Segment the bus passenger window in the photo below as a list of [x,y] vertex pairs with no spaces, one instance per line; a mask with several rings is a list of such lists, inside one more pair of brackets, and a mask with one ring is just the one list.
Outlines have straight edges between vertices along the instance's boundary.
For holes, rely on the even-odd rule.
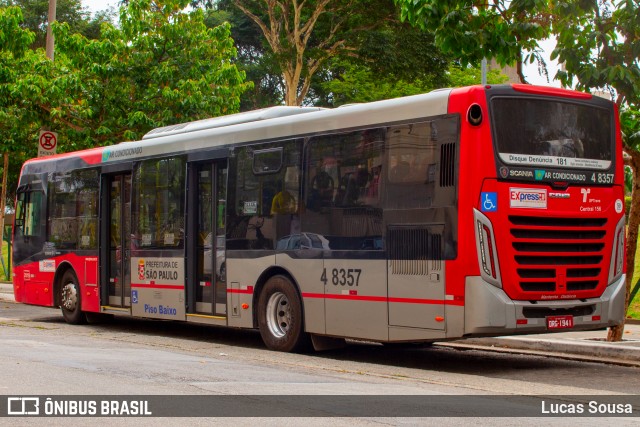
[[363,165],[354,172],[350,173],[344,177],[345,184],[344,187],[344,196],[342,204],[346,206],[355,206],[363,203],[363,199],[366,194],[366,190],[369,179],[369,173]]

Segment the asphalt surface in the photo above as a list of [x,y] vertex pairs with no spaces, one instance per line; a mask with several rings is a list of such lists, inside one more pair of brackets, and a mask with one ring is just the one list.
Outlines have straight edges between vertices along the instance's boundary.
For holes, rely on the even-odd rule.
[[[545,334],[510,336],[489,338],[473,338],[435,344],[437,345],[464,348],[475,348],[492,351],[534,354],[572,359],[594,361],[598,362],[640,367],[640,321],[629,319],[626,323],[622,342],[606,342],[607,330],[558,332]],[[0,301],[14,301],[12,283],[0,282]]]

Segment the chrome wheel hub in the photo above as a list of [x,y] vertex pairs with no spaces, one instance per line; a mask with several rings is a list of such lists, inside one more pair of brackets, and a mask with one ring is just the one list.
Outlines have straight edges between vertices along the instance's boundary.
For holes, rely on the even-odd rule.
[[292,318],[291,314],[292,310],[286,295],[280,292],[275,292],[268,300],[266,311],[266,320],[268,328],[272,335],[278,338],[282,338],[288,333],[291,323]]
[[77,290],[76,286],[72,283],[67,283],[62,290],[62,305],[64,309],[71,312],[75,310],[78,302],[78,297]]

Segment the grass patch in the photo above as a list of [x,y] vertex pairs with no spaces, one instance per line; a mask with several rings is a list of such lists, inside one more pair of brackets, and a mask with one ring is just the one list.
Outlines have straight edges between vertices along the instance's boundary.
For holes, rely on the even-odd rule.
[[[9,251],[7,242],[3,241],[2,244],[2,254],[3,264],[0,264],[0,281],[11,281],[11,270],[12,266],[8,262]],[[7,267],[8,271],[8,276],[5,276],[5,271],[3,265]]]
[[[627,312],[627,317],[635,319],[640,320],[640,292],[639,290],[634,299],[630,301],[629,308]],[[636,255],[632,285],[633,287],[640,279],[640,250],[636,250]]]

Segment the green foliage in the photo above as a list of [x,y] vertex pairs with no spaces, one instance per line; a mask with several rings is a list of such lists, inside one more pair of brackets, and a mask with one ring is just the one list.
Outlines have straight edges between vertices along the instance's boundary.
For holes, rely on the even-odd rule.
[[[296,69],[296,61],[301,60],[300,79],[297,88],[297,95],[308,94],[300,101],[306,105],[338,105],[344,102],[357,102],[348,94],[352,89],[353,79],[374,88],[380,81],[387,88],[409,82],[422,86],[431,81],[430,87],[447,85],[446,73],[450,60],[435,47],[432,34],[399,22],[399,14],[392,0],[378,0],[355,2],[335,0],[328,2],[314,27],[308,43],[303,50],[295,51],[295,34],[285,35],[285,28],[281,28],[282,44],[276,50],[272,47],[255,21],[236,7],[234,2],[249,8],[266,24],[269,20],[265,1],[243,1],[221,0],[216,2],[217,10],[207,10],[207,21],[209,26],[227,19],[232,25],[232,36],[236,42],[239,54],[238,63],[247,74],[248,79],[255,82],[254,91],[248,91],[243,98],[242,105],[243,110],[284,103],[287,90],[286,71]],[[322,4],[319,0],[301,3],[303,18],[308,19],[310,11]],[[347,68],[352,72],[357,69],[358,75],[342,76]],[[364,97],[368,99],[380,99],[378,94]],[[414,90],[396,92],[393,88],[393,93],[413,93]],[[362,78],[366,75],[369,80],[365,82]],[[363,87],[354,90],[362,93]],[[205,5],[206,1],[195,1]],[[334,94],[331,90],[340,91]]]
[[260,48],[278,68],[282,77],[283,100],[286,105],[301,105],[310,90],[314,76],[322,71],[328,60],[338,57],[355,55],[365,36],[370,32],[383,27],[395,19],[396,11],[392,0],[369,0],[356,2],[349,0],[309,0],[302,2],[278,2],[262,0],[224,0],[218,3],[223,10],[230,10],[232,4],[244,14],[263,37]]
[[579,89],[588,90],[595,88],[612,87],[622,99],[632,106],[638,106],[640,102],[640,49],[638,43],[640,36],[640,3],[636,0],[620,0],[612,2],[559,1],[553,0],[555,14],[553,22],[553,31],[557,36],[557,45],[550,58],[564,63],[565,71],[558,72],[558,76],[563,83],[569,86],[576,80]]
[[[635,319],[640,320],[640,291],[635,296],[635,298],[630,302],[626,317]],[[631,282],[634,286],[638,286],[638,282],[640,281],[640,250],[636,255],[634,266],[634,271],[633,276]]]
[[[449,68],[449,78],[451,87],[460,87],[480,84],[481,80],[481,69],[477,67],[471,67],[469,66],[465,67],[454,65]],[[500,70],[494,69],[490,69],[487,73],[487,84],[500,84],[508,82],[509,77],[503,74]]]
[[[56,5],[56,21],[68,23],[73,33],[79,33],[91,38],[95,38],[99,36],[100,23],[108,21],[109,15],[101,12],[92,18],[89,13],[83,8],[81,0],[57,0]],[[0,7],[9,6],[15,6],[20,7],[23,12],[23,16],[22,27],[28,29],[33,32],[35,36],[31,46],[32,50],[45,46],[47,23],[48,25],[48,16],[49,0],[0,0]]]
[[[340,71],[336,77],[320,84],[327,94],[326,98],[315,104],[324,106],[333,107],[345,104],[367,102],[425,93],[443,87],[458,87],[479,84],[481,79],[481,72],[478,68],[469,67],[463,68],[457,65],[451,66],[445,74],[434,79],[427,78],[423,79],[417,78],[402,79],[391,75],[382,76],[378,74],[365,64],[356,64],[352,62],[335,60],[330,63],[330,70],[335,71]],[[498,70],[491,70],[488,75],[488,83],[497,84],[505,82],[509,79]]]
[[31,50],[36,35],[24,27],[21,8],[15,7],[0,7],[0,125],[0,154],[6,150],[11,153],[9,195],[11,199],[22,162],[36,155],[37,135],[43,127],[59,133],[59,153],[139,138],[154,127],[237,112],[239,108],[240,96],[251,85],[244,82],[245,76],[234,64],[236,54],[228,24],[209,29],[205,26],[202,11],[182,12],[187,2],[178,0],[132,0],[121,10],[120,25],[103,22],[98,38],[90,39],[74,31],[69,23],[55,23],[56,51],[55,62],[47,60],[42,49]]
[[331,69],[341,71],[338,77],[322,83],[320,87],[326,91],[327,97],[325,101],[316,103],[325,106],[333,107],[351,103],[360,103],[411,95],[427,92],[434,88],[429,82],[425,82],[418,79],[409,81],[389,77],[384,79],[374,77],[375,73],[365,65],[359,65],[346,61],[336,61],[331,64]]
[[627,106],[620,112],[620,122],[623,138],[624,145],[630,149],[637,151],[640,151],[640,110],[638,109],[640,106],[636,105],[637,106]]
[[538,41],[547,38],[549,34],[549,15],[548,2],[544,0],[502,0],[486,3],[469,0],[394,0],[401,8],[401,19],[436,33],[435,43],[445,52],[449,53],[460,59],[463,66],[470,64],[478,65],[483,58],[493,58],[502,66],[516,62],[536,62],[544,66]]
[[13,7],[0,8],[0,136],[3,142],[0,148],[0,153],[18,151],[23,141],[22,139],[31,127],[34,117],[33,98],[41,94],[37,84],[32,77],[30,70],[39,65],[44,73],[47,69],[46,64],[41,64],[39,55],[28,49],[34,39],[34,34],[28,30],[21,28],[22,18],[21,8]]
[[[1,254],[2,252],[3,263],[0,267],[0,281],[12,281],[12,266],[10,262],[9,264],[9,259],[10,255],[9,246],[5,240],[0,243],[2,245],[2,249]],[[9,273],[5,275],[5,272],[2,266],[6,267]],[[6,233],[5,236],[6,238]]]
[[18,57],[22,55],[35,38],[33,33],[21,27],[23,19],[22,9],[16,7],[0,7],[0,51],[3,56],[3,60],[6,60],[5,55],[9,55]]
[[[9,187],[13,190],[23,160],[28,156],[24,148],[26,139],[36,130],[39,112],[34,103],[34,97],[41,95],[36,79],[31,78],[32,72],[37,66],[45,73],[49,64],[42,64],[44,54],[31,51],[29,48],[36,36],[27,29],[22,28],[23,17],[21,8],[16,7],[0,7],[0,138],[2,142],[0,146],[0,153],[11,152],[11,158],[9,174]],[[9,190],[7,198],[11,200],[13,191]]]
[[82,145],[109,144],[123,140],[139,138],[151,128],[187,121],[238,112],[240,94],[250,86],[244,82],[244,76],[232,62],[236,54],[228,23],[211,29],[206,27],[202,10],[183,12],[188,0],[133,0],[120,10],[120,26],[116,27],[108,23],[103,24],[101,38],[90,40],[78,34],[72,34],[66,23],[55,27],[60,56],[68,71],[58,78],[57,87],[67,94],[68,102],[55,108],[56,118],[70,121],[69,132]]
[[271,53],[262,33],[255,23],[251,20],[228,0],[224,0],[217,3],[217,9],[205,9],[205,24],[210,28],[229,22],[231,26],[231,35],[235,43],[238,54],[235,64],[245,73],[247,81],[253,82],[253,88],[242,95],[240,110],[246,111],[283,104],[284,87],[281,70],[275,55]]

